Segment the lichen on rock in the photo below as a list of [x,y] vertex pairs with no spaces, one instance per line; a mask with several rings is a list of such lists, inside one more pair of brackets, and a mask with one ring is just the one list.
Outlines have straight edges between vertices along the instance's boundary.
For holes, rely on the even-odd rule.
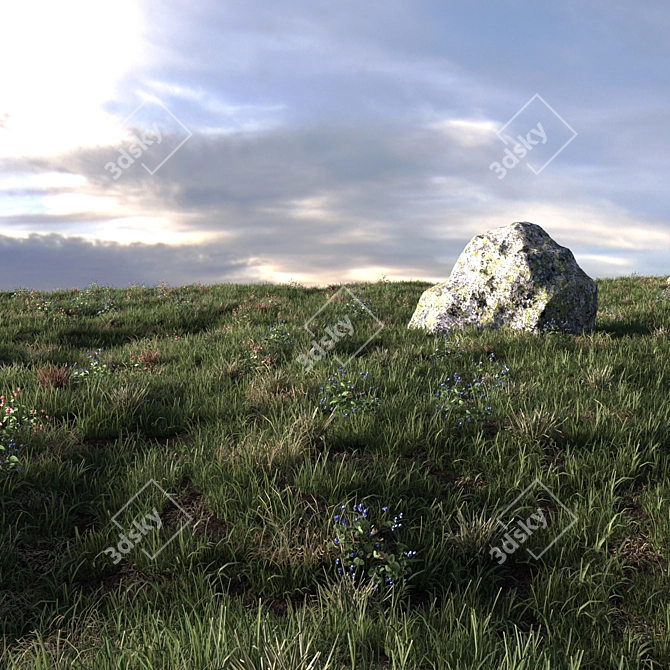
[[421,297],[408,327],[425,329],[431,332],[442,333],[472,325],[484,328],[498,328],[505,325],[513,329],[539,333],[546,324],[559,322],[564,331],[575,334],[593,331],[597,310],[597,285],[578,265],[571,251],[559,245],[538,225],[527,222],[515,222],[510,225],[494,229],[473,238],[460,255],[448,279],[426,290]]

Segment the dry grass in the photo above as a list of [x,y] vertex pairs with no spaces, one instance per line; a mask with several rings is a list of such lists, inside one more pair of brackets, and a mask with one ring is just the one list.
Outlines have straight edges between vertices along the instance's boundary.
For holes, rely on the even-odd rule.
[[467,519],[459,507],[456,512],[458,529],[455,533],[449,526],[448,543],[455,552],[466,558],[474,558],[487,552],[498,525],[495,519],[488,518],[485,509],[479,514],[473,514]]
[[151,371],[161,360],[161,354],[159,350],[155,350],[147,349],[135,358],[133,354],[130,354],[130,361],[136,366],[141,366],[144,370]]
[[293,384],[290,374],[281,368],[268,371],[253,378],[247,392],[247,399],[251,409],[257,411],[264,411],[273,406],[284,405],[295,400],[299,397],[305,395],[305,390],[301,385]]
[[131,421],[139,412],[141,406],[148,394],[149,386],[138,387],[127,383],[104,393],[112,409],[116,410],[124,414]]
[[48,367],[36,371],[36,376],[41,388],[56,389],[65,388],[70,384],[71,378],[71,369],[66,366],[61,368],[49,363]]
[[565,421],[565,419],[559,419],[558,415],[554,412],[549,412],[544,406],[540,406],[531,413],[526,411],[519,411],[511,415],[506,428],[512,433],[521,441],[527,444],[553,444],[558,437],[562,435],[560,427]]
[[595,390],[603,388],[609,388],[613,382],[613,367],[608,364],[601,367],[582,371],[582,383],[586,384],[588,387]]
[[325,417],[317,410],[310,414],[303,411],[295,413],[289,427],[284,429],[266,417],[268,429],[255,429],[232,447],[226,443],[218,449],[218,462],[243,462],[255,469],[266,469],[270,472],[275,468],[284,468],[293,463],[299,462],[306,457],[313,458],[316,452],[316,448],[335,416],[331,414]]

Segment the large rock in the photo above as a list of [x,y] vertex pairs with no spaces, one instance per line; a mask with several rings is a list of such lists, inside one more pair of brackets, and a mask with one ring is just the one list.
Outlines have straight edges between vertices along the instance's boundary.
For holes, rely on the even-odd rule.
[[510,225],[494,229],[473,238],[459,257],[447,281],[434,286],[423,293],[408,327],[426,329],[431,332],[443,333],[452,329],[475,325],[482,328],[497,328],[504,324],[515,330],[538,332],[552,320],[565,331],[576,334],[593,331],[597,309],[597,287],[595,282],[582,271],[570,250],[557,244],[540,226],[527,222],[515,222]]

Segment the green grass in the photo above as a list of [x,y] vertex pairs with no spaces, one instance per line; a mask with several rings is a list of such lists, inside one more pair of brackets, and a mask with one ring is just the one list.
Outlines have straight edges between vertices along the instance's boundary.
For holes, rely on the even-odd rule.
[[[0,292],[0,394],[8,396],[19,387],[21,404],[49,416],[43,431],[19,430],[21,471],[0,467],[0,668],[180,669],[501,668],[670,668],[669,508],[670,388],[670,302],[664,278],[637,276],[598,281],[599,311],[593,335],[535,335],[470,329],[446,339],[406,328],[425,283],[382,282],[349,286],[386,326],[345,368],[362,389],[377,387],[377,412],[323,412],[321,388],[339,366],[329,354],[306,373],[296,357],[312,346],[303,325],[337,289],[232,285],[111,289],[92,286],[86,292]],[[378,521],[384,505],[404,517],[394,540],[417,552],[413,578],[379,588],[338,575],[335,516],[340,505],[364,503]],[[489,554],[503,533],[494,519],[536,478],[578,519],[537,561],[522,546],[500,565]],[[112,518],[152,479],[171,496],[171,500],[151,484],[134,504],[160,512],[164,532],[176,532],[184,520],[177,502],[192,520],[153,560],[136,546],[115,565],[105,549],[120,541]],[[450,413],[435,412],[441,384],[455,373],[471,383],[481,360],[491,380],[504,363],[509,370],[504,383],[469,407],[492,408],[486,419],[464,420],[464,405]],[[569,513],[537,486],[528,494],[531,507],[545,506],[554,536],[571,521]],[[60,388],[39,385],[37,374],[51,364],[90,371]],[[357,332],[334,352],[347,358],[364,342],[372,326],[367,312],[352,310]],[[85,354],[99,350],[97,374]],[[276,336],[262,339],[279,320]]]

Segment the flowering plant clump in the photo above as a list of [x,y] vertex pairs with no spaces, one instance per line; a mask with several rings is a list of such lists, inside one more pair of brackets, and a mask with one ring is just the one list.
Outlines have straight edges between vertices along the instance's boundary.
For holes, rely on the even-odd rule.
[[[42,296],[38,299],[27,299],[25,303],[29,305],[28,311],[34,311],[48,315],[55,316],[60,314],[67,315],[67,313],[56,301],[47,299],[47,296]],[[31,300],[30,304],[27,302]]]
[[21,392],[21,388],[17,388],[10,396],[0,395],[0,437],[12,438],[18,432],[24,428],[30,426],[33,430],[33,434],[37,433],[38,429],[42,431],[44,427],[42,419],[49,420],[43,408],[39,413],[35,409],[27,410],[24,405],[18,402],[19,396]]
[[181,306],[188,306],[193,305],[193,301],[191,297],[186,293],[182,290],[173,294],[173,300],[176,305]]
[[459,343],[458,341],[454,343],[454,348],[452,348],[452,343],[450,343],[448,334],[444,334],[444,346],[445,348],[442,352],[439,347],[436,348],[434,353],[431,355],[430,360],[432,361],[439,360],[446,357],[455,355],[461,357],[464,355],[462,351],[459,351]]
[[252,340],[247,340],[248,349],[245,353],[237,356],[237,366],[241,374],[251,374],[276,367],[276,358],[270,355],[262,344],[255,344]]
[[98,357],[102,349],[98,349],[94,353],[86,352],[85,357],[89,359],[89,364],[85,367],[78,367],[76,362],[72,368],[71,378],[76,381],[88,378],[97,378],[109,376],[114,372],[116,365],[112,363],[108,365],[100,362]]
[[98,315],[112,311],[116,305],[116,301],[111,288],[104,286],[99,286],[93,281],[88,287],[80,291],[77,289],[70,299],[72,306],[72,310],[66,310],[81,315],[88,315],[93,316]]
[[165,280],[163,280],[156,286],[152,288],[153,295],[163,299],[167,298],[170,294],[170,290],[169,286]]
[[[502,386],[504,377],[510,372],[506,364],[499,373],[486,373],[473,379],[472,383],[463,384],[460,373],[455,372],[452,379],[451,375],[440,385],[440,389],[435,394],[438,399],[435,412],[442,414],[446,418],[456,416],[459,428],[465,422],[469,423],[490,416],[492,408],[488,407],[481,409],[481,398],[487,397],[487,390],[493,381],[497,381],[497,387]],[[495,360],[495,354],[491,353],[489,357],[489,363],[499,365]],[[476,396],[475,391],[484,391]],[[480,366],[484,363],[480,361],[476,366]]]
[[263,340],[272,347],[282,350],[291,348],[293,344],[293,340],[291,334],[282,327],[286,322],[280,319],[275,323],[267,327],[268,332],[262,336]]
[[146,284],[142,283],[142,284],[133,283],[125,289],[126,292],[123,300],[127,302],[128,301],[134,300],[145,295],[151,294],[151,290]]
[[93,316],[105,313],[114,309],[116,302],[111,288],[98,285],[92,282],[88,287],[82,290],[72,288],[69,303],[65,297],[54,300],[33,290],[20,289],[12,294],[12,298],[22,300],[25,304],[27,313],[42,313],[52,317],[54,321],[61,321],[75,319],[81,316]]
[[45,307],[44,312],[52,315],[52,322],[61,322],[71,320],[75,320],[79,317],[72,308],[66,308],[57,304],[52,300],[49,307]]
[[[386,519],[380,523],[381,531],[368,519],[369,510],[361,504],[353,505],[353,513],[349,512],[347,506],[341,505],[333,520],[337,528],[337,534],[333,541],[333,545],[341,554],[335,561],[337,573],[353,580],[366,574],[375,584],[375,592],[382,586],[390,586],[402,580],[405,584],[413,572],[410,564],[416,561],[416,551],[408,551],[405,545],[383,532],[387,529],[391,535],[402,526],[402,513],[394,517],[392,522]],[[382,507],[384,517],[389,512],[389,507]]]
[[20,461],[17,454],[25,446],[22,444],[18,445],[15,438],[0,437],[0,471],[6,470],[7,471],[14,470],[17,472],[21,472]]
[[657,296],[654,300],[658,302],[659,301],[665,301],[670,300],[670,282],[668,282],[668,287],[661,292],[660,296]]
[[146,371],[151,371],[161,359],[161,354],[159,350],[151,350],[149,349],[140,354],[136,357],[132,352],[129,356],[130,362],[124,364],[125,367],[141,368]]
[[171,298],[176,305],[183,306],[192,305],[193,301],[185,291],[183,286],[179,290],[175,288],[170,288],[166,281],[162,281],[156,286],[151,289],[153,296],[158,297],[161,301],[165,301]]
[[553,317],[549,322],[545,323],[542,328],[542,337],[550,337],[562,342],[570,338],[570,334],[567,329],[570,324],[566,321],[557,322]]
[[20,289],[12,293],[12,299],[21,300],[25,305],[25,311],[29,313],[36,313],[43,314],[51,317],[54,322],[76,319],[77,317],[72,308],[67,309],[54,300],[48,299],[46,295],[41,295],[34,290]]
[[58,306],[53,300],[47,300],[46,296],[40,295],[37,291],[20,288],[13,293],[11,297],[14,300],[19,300],[25,303],[25,311],[30,312],[41,312],[46,314],[58,312]]
[[371,312],[376,318],[376,313],[368,301],[363,301],[357,298],[352,297],[345,303],[345,312],[353,318],[357,319],[365,317],[369,318]]
[[[319,387],[325,393],[318,403],[323,411],[336,412],[341,411],[345,418],[351,414],[362,413],[372,410],[376,414],[380,400],[376,393],[378,387],[369,387],[368,391],[356,390],[356,384],[348,384],[347,372],[341,365],[337,371],[330,376],[324,386]],[[363,380],[367,380],[368,372],[361,372],[360,375]]]
[[265,313],[275,308],[279,307],[281,303],[278,297],[273,295],[265,294],[265,297],[260,299],[256,297],[255,291],[251,291],[249,295],[243,299],[236,309],[232,309],[232,315],[235,322],[239,325],[244,323],[248,323],[251,318],[253,312],[258,312]]

